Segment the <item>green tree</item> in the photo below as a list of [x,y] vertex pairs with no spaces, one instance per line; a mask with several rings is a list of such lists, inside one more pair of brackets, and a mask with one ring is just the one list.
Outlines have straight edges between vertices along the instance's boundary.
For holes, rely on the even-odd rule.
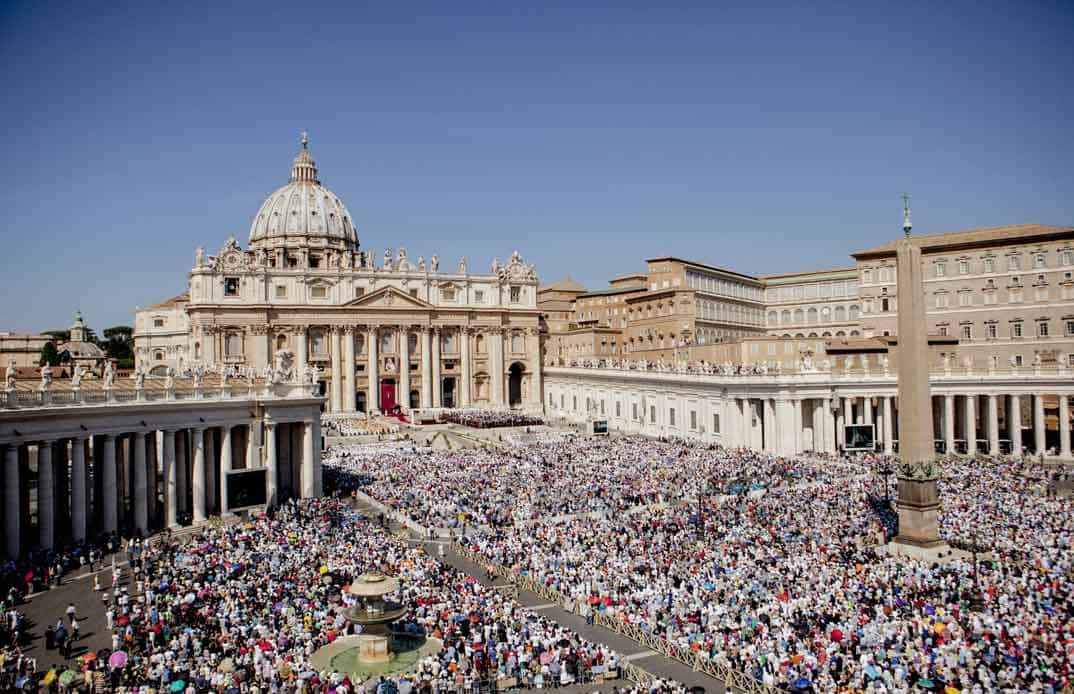
[[46,365],[52,366],[58,366],[60,363],[60,357],[53,342],[49,341],[42,347],[39,363],[40,367]]
[[133,332],[130,326],[119,325],[106,328],[103,332],[104,339],[98,342],[99,346],[103,349],[110,358],[116,359],[118,368],[123,369],[133,368],[134,364],[133,353]]
[[46,335],[51,337],[60,342],[65,342],[69,341],[70,337],[70,330],[53,330],[49,331],[46,331],[41,334]]

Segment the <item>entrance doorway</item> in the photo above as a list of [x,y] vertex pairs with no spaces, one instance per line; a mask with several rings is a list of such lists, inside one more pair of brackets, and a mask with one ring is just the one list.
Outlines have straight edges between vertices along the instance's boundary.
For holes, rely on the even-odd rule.
[[411,390],[409,394],[409,407],[412,409],[420,407],[420,394],[418,390]]
[[382,379],[380,386],[380,409],[385,412],[392,412],[397,407],[396,396],[396,384],[394,379]]
[[511,408],[522,404],[522,377],[524,370],[524,366],[520,363],[516,362],[509,368],[508,391],[509,396],[508,400]]
[[456,379],[453,377],[444,377],[442,384],[442,406],[448,408],[455,408],[455,401]]

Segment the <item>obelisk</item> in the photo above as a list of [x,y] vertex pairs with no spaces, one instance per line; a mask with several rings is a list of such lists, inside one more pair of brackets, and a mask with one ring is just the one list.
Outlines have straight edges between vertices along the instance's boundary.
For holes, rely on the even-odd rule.
[[904,237],[896,243],[898,314],[898,382],[899,462],[897,466],[899,531],[894,542],[912,552],[914,548],[926,550],[945,546],[938,533],[939,500],[938,491],[939,469],[935,463],[925,307],[920,246],[910,236],[911,227],[908,196],[904,196]]

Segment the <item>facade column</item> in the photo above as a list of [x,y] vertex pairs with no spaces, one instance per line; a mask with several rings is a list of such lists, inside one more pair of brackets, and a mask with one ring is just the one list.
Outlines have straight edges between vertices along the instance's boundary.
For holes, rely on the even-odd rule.
[[276,505],[276,501],[278,482],[278,469],[276,455],[276,423],[272,421],[265,421],[264,426],[265,430],[266,474],[266,508],[271,508]]
[[4,466],[4,484],[5,547],[8,558],[17,559],[21,553],[21,517],[20,508],[21,494],[19,456],[19,446],[15,444],[7,444],[5,451]]
[[1033,416],[1034,438],[1034,450],[1037,455],[1042,455],[1046,453],[1047,448],[1046,444],[1043,395],[1038,393],[1033,395]]
[[356,411],[355,367],[354,332],[353,326],[345,326],[342,331],[343,351],[343,384],[342,405],[345,412],[352,413]]
[[187,429],[180,429],[175,432],[176,488],[177,509],[179,513],[185,513],[188,509],[188,491],[189,479],[188,474],[189,454]]
[[540,337],[539,328],[531,328],[526,330],[527,350],[527,358],[531,375],[531,385],[533,394],[532,402],[539,412],[543,412],[543,382],[542,361],[540,351]]
[[1015,394],[1010,396],[1007,418],[1009,437],[1011,440],[1011,454],[1018,457],[1022,457],[1022,422],[1020,406],[1020,396]]
[[116,476],[116,441],[114,435],[104,435],[102,449],[98,464],[95,465],[96,470],[101,476],[102,497],[101,501],[103,530],[107,533],[115,532],[118,528],[118,492]]
[[964,431],[964,436],[966,440],[967,455],[975,455],[976,451],[976,440],[977,436],[976,421],[976,395],[964,395],[965,407],[964,412],[965,416]]
[[492,381],[492,405],[497,406],[503,406],[505,402],[504,373],[504,330],[498,327],[493,329],[491,336],[490,363],[490,377]]
[[310,498],[315,496],[314,469],[314,455],[313,426],[311,421],[303,422],[303,454],[301,466],[301,498]]
[[767,452],[778,453],[779,449],[777,438],[776,417],[777,416],[774,402],[768,398],[763,398],[762,445],[762,450]]
[[885,454],[889,455],[893,454],[893,415],[892,400],[891,396],[884,396],[882,399],[882,412],[883,438],[883,450]]
[[842,443],[845,447],[845,427],[848,426],[853,425],[855,422],[853,415],[853,398],[847,397],[842,398],[844,428],[843,439]]
[[206,481],[204,443],[204,429],[200,428],[191,429],[193,459],[192,468],[192,520],[194,524],[203,523],[206,519]]
[[955,395],[944,395],[944,413],[943,417],[944,429],[945,453],[949,455],[955,454]]
[[130,445],[132,449],[132,478],[133,482],[132,495],[132,501],[135,531],[143,536],[148,534],[147,478],[146,449],[146,437],[144,432],[135,432]]
[[409,326],[403,325],[398,329],[399,351],[398,372],[399,392],[396,399],[403,412],[408,412],[410,408],[410,392],[411,386],[410,381]]
[[217,474],[215,448],[215,429],[210,427],[203,432],[206,479],[205,483],[206,489],[206,508],[207,514],[212,515],[218,507],[216,499],[217,485]]
[[378,413],[380,408],[379,400],[378,345],[378,331],[377,326],[370,326],[367,334],[368,344],[368,364],[367,368],[368,378],[367,407],[367,414],[372,415]]
[[421,404],[422,408],[432,408],[432,364],[431,357],[432,353],[431,340],[431,328],[424,325],[421,329],[422,348],[421,346],[421,369],[422,375]]
[[163,456],[164,466],[163,470],[164,480],[165,515],[164,524],[166,528],[175,528],[178,524],[178,499],[177,468],[175,437],[175,432],[170,430],[164,430],[164,449]]
[[247,434],[246,439],[247,444],[246,448],[245,463],[245,468],[250,469],[260,467],[260,447],[261,429],[256,420],[245,425]]
[[71,521],[72,537],[75,542],[85,541],[87,525],[86,440],[82,438],[74,438],[71,442]]
[[332,374],[330,399],[331,409],[332,413],[338,413],[342,411],[342,392],[343,388],[342,379],[341,331],[337,325],[330,328],[331,351],[330,359]]
[[989,394],[987,397],[987,426],[989,441],[989,454],[995,456],[999,456],[999,431],[998,408],[998,400],[996,394]]
[[1060,440],[1060,457],[1066,460],[1072,459],[1071,444],[1071,437],[1069,399],[1067,395],[1063,394],[1058,396],[1058,428]]
[[873,413],[872,396],[868,396],[863,397],[864,424],[874,424]]
[[820,422],[819,426],[820,436],[817,450],[820,452],[832,452],[833,448],[831,445],[834,425],[830,423],[831,411],[831,399],[826,397],[819,401],[820,413],[819,418]]
[[801,399],[794,399],[791,403],[793,414],[793,436],[790,440],[793,446],[793,453],[797,455],[804,449],[803,442],[804,436],[803,403]]
[[432,341],[432,389],[433,407],[438,408],[442,407],[442,387],[441,364],[441,349],[442,329],[438,326],[433,328]]
[[53,449],[51,440],[38,444],[38,484],[37,488],[38,502],[37,506],[38,514],[39,547],[44,548],[50,548],[54,545],[55,537],[55,472],[53,464]]
[[459,331],[461,383],[458,388],[460,407],[466,408],[471,406],[473,389],[471,361],[471,349],[472,329],[463,326]]
[[304,326],[292,328],[295,340],[296,367],[300,375],[304,375],[308,364],[307,332]]
[[225,515],[229,513],[228,497],[228,490],[229,474],[232,469],[232,426],[229,423],[221,428],[220,474],[220,502],[219,506],[221,515]]
[[[845,398],[841,398],[843,407],[839,407],[834,414],[835,422],[835,438],[837,451],[845,447],[845,437],[846,415],[847,407]],[[841,400],[837,397],[837,403]]]
[[314,449],[313,466],[313,495],[318,498],[323,496],[323,471],[321,458],[322,454],[322,449],[321,426],[319,418],[313,419],[311,429]]

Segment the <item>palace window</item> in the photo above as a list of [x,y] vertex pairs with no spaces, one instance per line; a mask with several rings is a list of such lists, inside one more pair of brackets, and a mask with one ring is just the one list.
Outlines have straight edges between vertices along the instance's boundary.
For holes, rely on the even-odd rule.
[[160,328],[164,327],[165,323],[164,319],[162,318],[155,318],[154,321],[154,327],[156,328]]
[[510,340],[510,348],[512,353],[520,353],[524,351],[524,344],[523,335],[518,332],[512,332]]
[[1061,259],[1062,265],[1067,266],[1074,265],[1074,250],[1064,250],[1061,254]]
[[510,303],[519,303],[521,300],[521,287],[517,286],[511,286],[509,290]]
[[994,272],[995,268],[994,258],[984,258],[984,272],[989,273]]
[[959,306],[965,307],[972,305],[972,298],[970,292],[967,290],[961,290],[959,293]]
[[944,325],[938,327],[938,334],[941,336],[948,336],[948,326]]
[[1014,255],[1008,257],[1008,271],[1020,271],[1021,267],[1020,256]]
[[441,338],[442,342],[442,349],[445,354],[458,354],[458,340],[455,332],[447,332],[442,334]]
[[712,433],[715,434],[720,434],[720,420],[718,414],[713,414]]
[[1044,254],[1038,254],[1034,256],[1034,267],[1038,269],[1045,268],[1046,266],[1046,259]]
[[1023,329],[1021,323],[1013,323],[1011,327],[1011,338],[1023,338]]
[[230,332],[225,335],[225,355],[229,357],[238,357],[242,355],[242,340],[241,335],[235,332]]
[[1069,335],[1074,335],[1074,320],[1066,320],[1066,333],[1069,337]]
[[159,350],[154,353],[154,360],[159,361],[165,360],[164,359],[164,352]]
[[935,263],[935,277],[946,277],[946,263],[942,262]]
[[653,424],[657,423],[656,422],[656,410],[655,406],[650,406],[650,422]]
[[997,339],[997,326],[994,324],[988,324],[986,327],[987,335],[988,339]]
[[240,283],[239,278],[235,277],[228,277],[224,279],[224,292],[225,296],[238,296]]
[[972,325],[963,325],[961,328],[961,335],[962,339],[968,340],[972,339]]
[[287,297],[287,287],[284,285],[275,285],[275,298],[282,299]]
[[676,413],[675,408],[669,408],[669,426],[676,426],[676,419],[675,417]]
[[320,256],[311,254],[308,259],[309,268],[316,269],[320,267],[320,263],[321,259]]
[[1024,365],[1023,355],[1015,355],[1014,358],[1016,367],[1020,367]]
[[323,286],[314,286],[310,288],[310,294],[311,298],[316,299],[323,299],[327,297],[327,287]]
[[381,353],[385,354],[394,353],[394,336],[390,333],[385,333],[380,336],[379,344]]
[[365,289],[361,287],[354,287],[354,298],[361,298],[365,293]]
[[443,288],[441,291],[441,296],[443,301],[454,302],[456,299],[456,292],[454,288]]
[[958,270],[960,275],[965,275],[969,273],[969,264],[968,260],[958,260]]
[[1049,337],[1049,323],[1046,321],[1042,321],[1038,323],[1038,336],[1044,338]]
[[484,291],[480,290],[476,290],[474,293],[474,302],[480,304],[485,302],[485,298]]
[[621,403],[620,401],[616,401],[616,415],[614,415],[618,418],[621,418]]
[[697,412],[691,409],[690,416],[690,430],[697,430]]

